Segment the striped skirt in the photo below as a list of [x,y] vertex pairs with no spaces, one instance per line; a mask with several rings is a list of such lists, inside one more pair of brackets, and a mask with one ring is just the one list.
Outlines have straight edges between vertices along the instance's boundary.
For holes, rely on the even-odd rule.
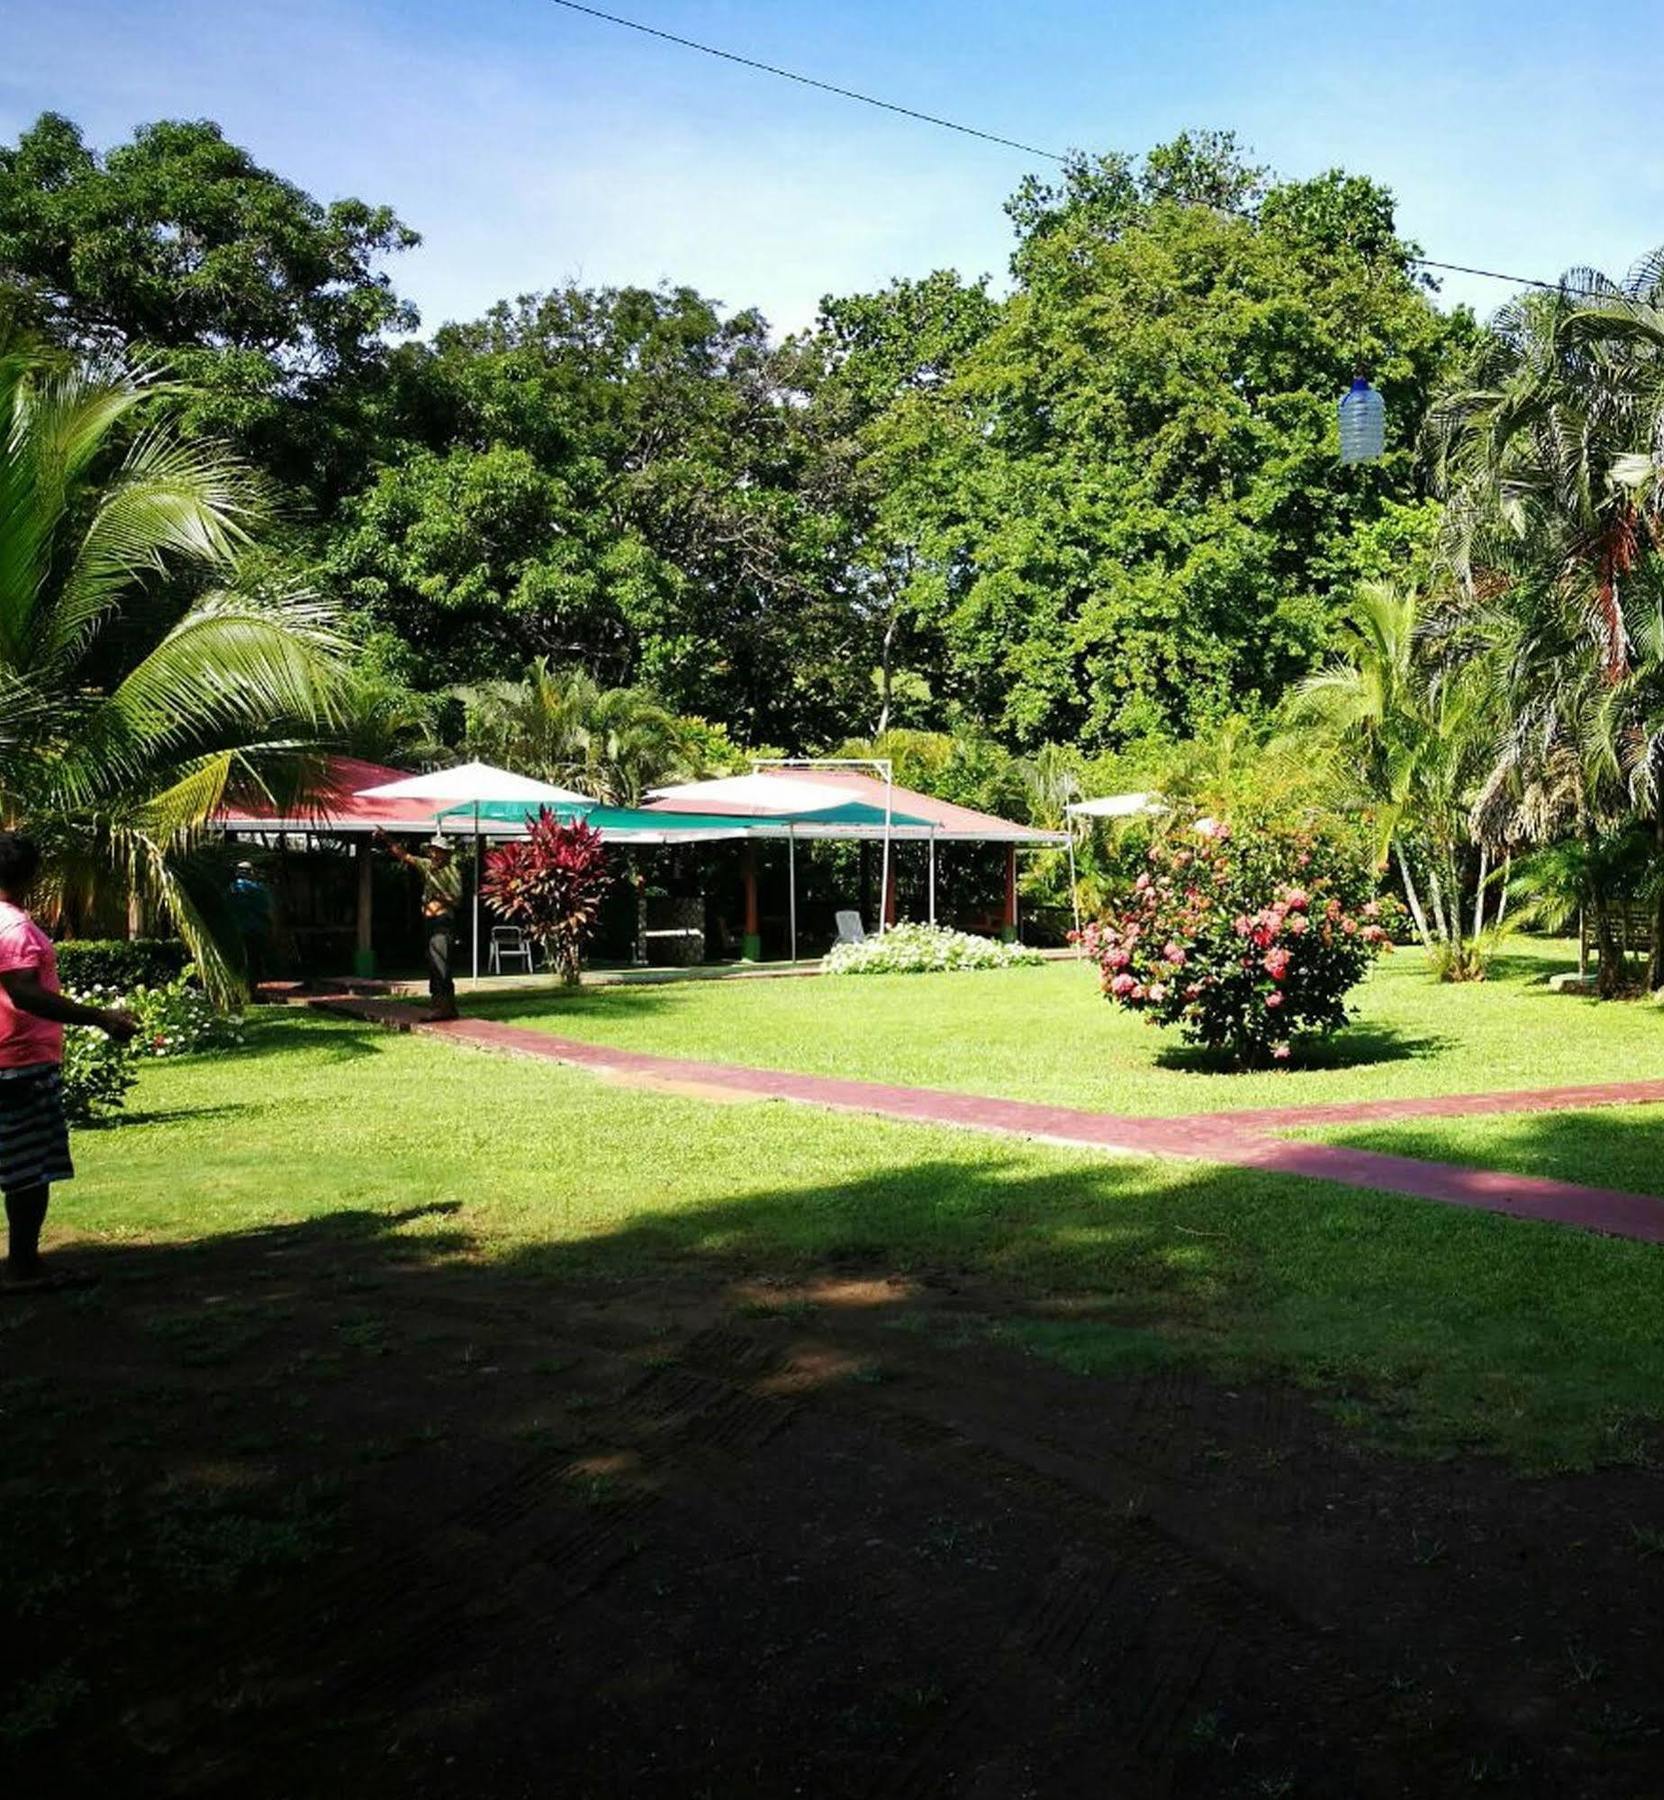
[[71,1179],[74,1174],[63,1102],[61,1072],[57,1064],[40,1064],[16,1069],[0,1068],[0,1192],[16,1191]]

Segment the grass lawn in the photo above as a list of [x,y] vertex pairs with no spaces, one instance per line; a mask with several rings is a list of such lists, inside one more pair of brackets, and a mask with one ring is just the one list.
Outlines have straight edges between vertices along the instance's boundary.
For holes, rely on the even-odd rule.
[[1223,1075],[1174,1039],[1102,1000],[1091,968],[1069,961],[1028,969],[955,975],[733,981],[596,988],[555,995],[483,999],[469,1009],[492,1018],[631,1050],[1020,1098],[1131,1114],[1168,1115],[1243,1107],[1538,1087],[1664,1075],[1664,1011],[1647,1003],[1615,1005],[1548,991],[1548,976],[1576,966],[1572,945],[1521,940],[1497,961],[1492,980],[1456,988],[1430,982],[1420,950],[1401,950],[1381,962],[1354,996],[1359,1019],[1298,1069]]
[[[53,1221],[117,1259],[124,1248],[212,1241],[290,1225],[390,1230],[416,1260],[487,1259],[533,1277],[678,1275],[721,1284],[853,1262],[896,1271],[950,1271],[989,1295],[988,1327],[1084,1370],[1114,1370],[1180,1355],[1233,1371],[1287,1373],[1320,1389],[1360,1426],[1432,1448],[1490,1445],[1538,1466],[1640,1455],[1637,1426],[1664,1411],[1664,1256],[1651,1247],[1278,1176],[1137,1159],[1115,1159],[763,1102],[727,1106],[615,1087],[581,1074],[308,1016],[260,1017],[244,1055],[145,1068],[128,1123],[78,1137],[81,1177],[56,1198]],[[712,1002],[754,1019],[757,1008],[866,1002],[870,984],[781,983],[684,990],[698,1005],[651,1016],[688,1032]],[[916,1054],[935,1064],[940,1027],[1007,989],[1004,976],[913,977],[914,1019],[934,1027]],[[1548,1005],[1524,989],[1460,989],[1489,1022],[1487,1042],[1506,1042],[1502,1019]],[[1048,968],[1022,991],[1068,998],[1078,972]],[[898,1051],[899,994],[886,982],[876,996]],[[1623,1035],[1655,1020],[1637,1009],[1601,1014]],[[1310,1077],[1331,1086],[1401,1069],[1394,1065]],[[1200,1079],[1157,1069],[1147,1077],[1162,1092]],[[1564,1017],[1588,1031],[1586,1008],[1567,1000]]]
[[[527,1792],[872,1796],[875,1769],[914,1791],[1077,1793],[1083,1767],[1132,1794],[1374,1794],[1498,1788],[1616,1800],[1650,1790],[1664,1718],[1640,1643],[1664,1606],[1657,1453],[1664,1392],[1664,1254],[1660,1248],[1259,1172],[1104,1156],[760,1101],[721,1104],[296,1012],[258,1015],[242,1054],[145,1066],[124,1124],[78,1135],[79,1178],[54,1197],[53,1252],[103,1277],[93,1289],[0,1301],[0,1539],[0,1762],[34,1800],[112,1793],[506,1800]],[[921,1031],[1004,984],[950,975],[907,984]]]
[[1548,1113],[1499,1114],[1453,1120],[1410,1120],[1381,1125],[1303,1130],[1291,1135],[1398,1155],[1551,1178],[1664,1198],[1664,1106],[1651,1105]]

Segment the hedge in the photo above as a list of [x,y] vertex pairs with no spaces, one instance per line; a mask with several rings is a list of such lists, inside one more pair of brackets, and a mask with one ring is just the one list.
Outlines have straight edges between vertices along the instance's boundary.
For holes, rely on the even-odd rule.
[[183,942],[171,939],[95,940],[68,939],[56,944],[60,981],[65,988],[81,990],[96,986],[124,990],[135,986],[162,987],[178,979],[191,959]]

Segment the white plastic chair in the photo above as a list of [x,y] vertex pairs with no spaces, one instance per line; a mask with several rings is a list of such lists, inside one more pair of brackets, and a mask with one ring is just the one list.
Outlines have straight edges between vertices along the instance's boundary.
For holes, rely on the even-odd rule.
[[853,910],[836,911],[837,942],[841,944],[858,944],[864,942],[866,935],[860,913]]
[[523,961],[525,972],[530,973],[534,970],[533,949],[520,927],[496,926],[491,929],[488,962],[491,973],[500,975],[504,961]]

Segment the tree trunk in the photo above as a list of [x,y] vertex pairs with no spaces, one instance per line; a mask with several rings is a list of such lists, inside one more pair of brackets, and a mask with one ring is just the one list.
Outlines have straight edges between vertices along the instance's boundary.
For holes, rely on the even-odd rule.
[[1504,864],[1501,879],[1499,899],[1496,922],[1498,926],[1502,924],[1506,915],[1511,874],[1512,853],[1509,849],[1505,854]]
[[[1607,894],[1599,885],[1593,885],[1589,894],[1589,912],[1592,920],[1598,960],[1596,992],[1600,998],[1612,998],[1621,993],[1628,982],[1627,960],[1621,936],[1616,926]],[[1589,855],[1590,869],[1598,869],[1597,840],[1592,825],[1585,816],[1582,822],[1582,837]]]
[[577,987],[581,981],[581,938],[576,934],[563,934],[551,944],[553,957],[563,985]]
[[1433,942],[1408,859],[1401,842],[1395,841],[1394,849],[1407,902],[1418,933],[1426,949],[1431,950]]
[[898,608],[892,607],[881,642],[880,667],[880,706],[874,736],[880,738],[888,731],[892,704],[893,666],[894,645],[899,619]]
[[635,911],[634,941],[632,955],[632,961],[638,968],[647,964],[647,907],[645,874],[639,864],[635,853],[630,852],[627,859],[630,880],[634,891]]
[[1488,849],[1483,843],[1480,847],[1480,858],[1474,912],[1472,935],[1476,941],[1481,936],[1484,926],[1484,911],[1485,889],[1488,873]]
[[1599,997],[1612,998],[1622,993],[1628,982],[1628,967],[1626,953],[1609,904],[1605,895],[1597,891],[1590,897],[1598,959],[1596,991]]
[[1439,881],[1437,867],[1429,867],[1428,875],[1433,914],[1440,940],[1448,946],[1452,941],[1452,934],[1445,910],[1441,885]]
[[1664,808],[1660,809],[1654,821],[1655,843],[1660,853],[1659,867],[1654,871],[1658,886],[1653,899],[1647,979],[1648,991],[1656,993],[1664,988]]

